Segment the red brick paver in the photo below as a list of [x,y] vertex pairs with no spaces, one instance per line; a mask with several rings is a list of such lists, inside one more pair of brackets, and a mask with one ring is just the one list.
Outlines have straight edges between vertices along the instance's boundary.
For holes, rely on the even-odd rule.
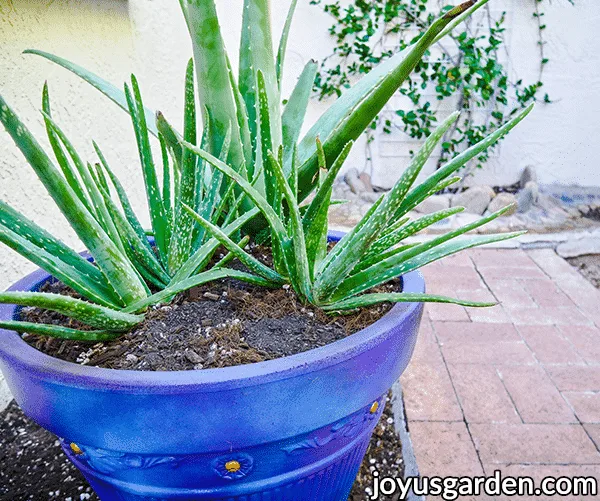
[[481,301],[499,301],[501,305],[488,309],[469,309],[427,304],[421,333],[412,362],[402,379],[408,424],[419,468],[423,475],[459,476],[502,471],[504,475],[528,475],[533,477],[590,475],[600,477],[600,292],[552,250],[476,249],[442,263],[435,263],[424,270],[428,292]]

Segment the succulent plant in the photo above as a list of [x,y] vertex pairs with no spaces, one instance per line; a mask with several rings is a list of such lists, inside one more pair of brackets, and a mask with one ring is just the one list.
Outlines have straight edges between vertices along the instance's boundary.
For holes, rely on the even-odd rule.
[[[461,180],[453,175],[467,162],[495,143],[525,118],[532,109],[531,105],[503,127],[480,143],[468,149],[416,186],[415,182],[426,162],[447,131],[458,118],[459,112],[454,113],[430,135],[394,187],[377,201],[363,218],[332,250],[328,250],[328,214],[331,203],[333,183],[352,147],[350,141],[332,165],[328,165],[322,143],[316,141],[320,170],[315,196],[311,202],[303,206],[298,204],[298,163],[293,161],[291,174],[287,177],[283,167],[283,148],[276,154],[271,150],[264,152],[269,161],[265,168],[275,181],[267,184],[266,198],[242,175],[209,153],[182,140],[182,146],[236,182],[261,211],[271,230],[271,240],[274,257],[274,269],[265,271],[264,265],[235,243],[216,226],[189,207],[185,206],[197,222],[252,271],[267,280],[276,271],[274,287],[283,281],[289,282],[300,299],[328,311],[338,312],[361,308],[384,302],[430,302],[451,303],[475,307],[493,306],[493,303],[481,303],[425,294],[405,293],[373,293],[368,291],[399,276],[466,249],[513,238],[524,232],[472,236],[460,239],[466,233],[481,227],[509,211],[510,206],[463,227],[420,243],[405,241],[422,230],[465,209],[458,206],[412,220],[406,215],[427,197]],[[259,90],[262,117],[268,111],[268,95],[263,91],[264,81],[259,73]]]
[[[185,112],[182,133],[171,126],[163,114],[145,108],[136,78],[122,90],[78,65],[42,51],[28,50],[68,69],[102,92],[130,115],[137,142],[152,228],[145,231],[133,210],[124,189],[98,145],[94,143],[98,159],[85,163],[52,116],[47,85],[43,93],[43,116],[55,160],[51,160],[5,101],[0,96],[0,119],[94,260],[87,259],[4,203],[0,203],[0,240],[72,288],[82,299],[37,292],[8,292],[0,294],[0,302],[51,309],[89,326],[91,330],[13,321],[0,323],[0,328],[91,341],[113,339],[142,321],[145,310],[153,304],[170,301],[177,293],[210,281],[229,277],[272,288],[290,283],[302,299],[336,312],[379,301],[440,300],[434,297],[384,297],[362,293],[385,280],[467,246],[449,240],[479,225],[473,225],[424,245],[402,245],[402,240],[458,209],[409,223],[403,216],[420,201],[454,181],[450,176],[464,163],[498,139],[523,118],[528,110],[500,131],[456,158],[422,185],[411,189],[417,174],[450,120],[431,136],[394,189],[374,206],[365,219],[330,253],[326,253],[327,212],[331,203],[331,186],[353,143],[366,129],[432,45],[489,0],[470,0],[446,12],[406,50],[392,57],[345,92],[300,139],[317,67],[315,61],[308,62],[283,110],[281,90],[287,42],[297,1],[293,0],[277,54],[273,49],[269,0],[245,0],[238,77],[234,75],[224,44],[214,0],[179,0],[193,41],[193,57],[185,76]],[[244,250],[250,238],[266,231],[270,236],[275,266],[271,269]],[[229,255],[207,270],[221,244],[229,250]],[[151,150],[152,135],[159,140],[162,159],[156,163]],[[514,236],[510,235],[470,239],[471,246]],[[241,260],[248,273],[225,267],[234,258]],[[310,204],[300,205],[315,189],[317,194]]]

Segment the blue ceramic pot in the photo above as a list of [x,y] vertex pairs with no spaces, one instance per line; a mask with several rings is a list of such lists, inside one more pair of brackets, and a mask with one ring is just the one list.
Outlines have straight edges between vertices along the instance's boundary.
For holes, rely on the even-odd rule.
[[[113,370],[82,366],[52,358],[30,347],[14,332],[0,331],[0,367],[16,400],[29,417],[59,437],[68,456],[82,472],[103,501],[180,500],[265,501],[346,501],[380,415],[389,389],[405,369],[414,349],[423,308],[422,304],[399,304],[375,324],[342,340],[305,353],[266,362],[228,368],[177,372],[146,372]],[[10,290],[36,290],[51,277],[39,270],[14,285]],[[404,292],[424,293],[424,280],[416,271],[403,277]],[[0,305],[0,320],[13,319],[19,313],[14,306]]]

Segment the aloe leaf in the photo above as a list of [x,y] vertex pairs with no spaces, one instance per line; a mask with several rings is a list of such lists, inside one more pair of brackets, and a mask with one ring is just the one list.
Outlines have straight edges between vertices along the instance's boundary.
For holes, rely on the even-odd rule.
[[[44,117],[48,138],[53,151],[66,180],[84,205],[92,215],[97,215],[95,210],[86,192],[82,189],[78,174],[73,168],[64,151],[58,137],[49,120]],[[42,103],[42,108],[45,115],[51,117],[51,111],[48,85],[46,81],[43,88]]]
[[148,242],[146,233],[133,208],[125,190],[121,182],[112,170],[97,143],[93,142],[94,147],[102,166],[107,174],[116,192],[128,222],[135,231],[141,241],[145,242],[147,249],[152,252],[152,248]]
[[156,245],[163,263],[167,263],[168,249],[169,246],[165,211],[157,177],[156,169],[153,158],[149,140],[147,126],[144,115],[139,113],[143,108],[140,92],[135,77],[132,76],[132,84],[133,94],[126,84],[125,91],[129,107],[139,152],[143,173],[146,190],[146,194],[150,212],[152,226],[154,233]]
[[0,304],[12,304],[22,306],[39,308],[54,311],[96,328],[114,331],[127,331],[137,325],[143,320],[143,316],[133,315],[107,308],[71,297],[62,295],[36,292],[11,292],[0,292]]
[[[257,71],[257,88],[258,100],[256,104],[259,113],[258,122],[258,126],[260,134],[260,139],[261,153],[260,157],[264,171],[264,189],[268,203],[279,217],[281,216],[282,206],[282,196],[281,189],[277,180],[273,165],[269,158],[269,156],[274,147],[271,126],[271,120],[269,106],[269,99],[265,79],[261,70]],[[283,250],[280,245],[277,236],[273,233],[277,230],[271,228],[272,235],[271,236],[273,259],[275,269],[282,272],[283,262],[282,254]]]
[[[230,207],[228,207],[227,214],[222,225],[223,226],[229,225],[233,221],[237,218],[241,217],[240,213],[244,214],[246,212],[240,210],[243,204],[246,200],[246,196],[242,189],[241,194],[235,199]],[[250,185],[254,187],[262,176],[262,166],[255,173]],[[233,184],[237,185],[238,184],[232,183]]]
[[[229,264],[235,259],[235,255],[229,251],[221,260],[216,263],[213,269],[220,269],[225,268]],[[251,239],[250,236],[247,235],[238,243],[239,247],[243,249],[248,245]]]
[[85,297],[99,304],[106,306],[121,306],[120,301],[107,283],[102,275],[99,282],[94,282],[97,273],[90,274],[77,270],[46,251],[43,247],[38,247],[28,240],[6,227],[0,224],[0,241],[27,259],[66,284]]
[[240,174],[214,156],[207,152],[188,143],[183,142],[182,145],[207,162],[215,168],[219,170],[238,184],[239,186],[256,205],[267,220],[270,227],[275,227],[277,235],[284,235],[287,230],[273,209],[268,203],[261,193],[253,187],[251,183]]
[[[194,207],[198,210],[201,210],[202,204],[206,195],[206,188],[205,184],[206,171],[208,166],[206,162],[198,158],[195,183],[196,187],[196,195]],[[207,127],[205,125],[200,143],[200,148],[204,150],[208,149],[208,139],[209,135]],[[183,149],[178,138],[178,144],[179,148]]]
[[[221,194],[223,190],[225,175],[221,172],[217,170],[211,172],[210,183],[206,190],[204,198],[201,203],[199,212],[205,219],[217,221],[214,218],[214,213],[218,206],[222,200]],[[229,154],[231,142],[231,132],[232,128],[230,127],[224,141],[222,149],[219,158],[223,162],[225,162]],[[206,231],[204,227],[200,227],[196,226],[196,242],[200,245],[205,241]],[[233,184],[227,178],[229,184]],[[191,219],[193,220],[192,216],[188,214]],[[194,154],[188,151],[190,155]]]
[[122,311],[128,313],[144,311],[150,306],[162,303],[168,301],[177,294],[201,285],[221,279],[236,279],[248,283],[262,287],[275,287],[273,282],[258,276],[236,270],[228,269],[218,269],[204,272],[172,285],[160,292],[128,307]]
[[462,11],[458,16],[454,17],[452,22],[441,32],[435,40],[434,43],[440,42],[443,38],[451,33],[457,26],[463,22],[479,9],[489,2],[491,0],[471,0],[470,6],[468,2],[457,7]]
[[409,237],[416,234],[438,222],[464,211],[464,207],[455,207],[433,213],[422,217],[401,227],[377,240],[371,247],[364,259],[361,260],[360,266],[364,269],[363,263],[368,262],[371,257],[378,261],[380,254],[386,251]]
[[157,137],[162,137],[167,147],[173,153],[175,164],[178,165],[181,163],[182,154],[182,149],[177,137],[177,135],[170,125],[168,126],[164,117],[161,111],[157,111],[155,117],[152,118],[155,120],[157,129],[159,133]]
[[278,273],[262,263],[244,250],[224,233],[221,229],[205,219],[188,206],[183,205],[190,213],[195,220],[201,225],[228,250],[234,254],[249,270],[271,281],[275,284],[281,284],[285,283],[285,279]]
[[[210,218],[214,211],[216,206],[219,202],[223,184],[223,173],[217,170],[216,172],[212,172],[210,179],[210,183],[208,186],[202,206],[202,215],[207,218]],[[230,150],[231,140],[231,127],[229,127],[218,159],[224,163],[227,163],[227,158]],[[190,151],[189,153],[193,155]]]
[[[439,255],[445,257],[447,248],[454,249],[453,245],[443,245],[466,233],[482,226],[501,216],[513,207],[509,206],[497,212],[456,230],[452,231],[416,246],[404,252],[382,261],[346,279],[332,296],[333,300],[357,294],[379,284],[384,283],[390,279],[429,263],[429,257]],[[467,247],[461,247],[466,242],[453,242],[458,250],[497,241],[505,240],[519,235],[522,233],[509,233],[507,234],[478,237],[471,237],[466,243]],[[440,259],[436,257],[432,260]]]
[[271,129],[271,119],[270,115],[268,94],[265,79],[261,70],[257,71],[257,93],[258,97],[256,106],[259,112],[259,121],[258,125],[260,133],[261,152],[261,156],[264,168],[265,189],[267,201],[279,216],[281,212],[281,194],[275,174],[272,169],[273,165],[268,159],[270,152],[275,151]]
[[269,0],[244,0],[239,67],[239,85],[240,91],[245,100],[249,121],[250,135],[259,138],[257,72],[263,72],[266,90],[268,96],[269,106],[271,139],[273,146],[272,150],[276,151],[280,144],[282,136],[279,86],[278,86],[272,36]]
[[284,166],[287,170],[292,160],[291,156],[299,139],[306,115],[315,79],[318,69],[317,61],[311,60],[305,67],[285,107],[282,117],[282,122],[283,144],[285,148],[285,161]]
[[[37,55],[57,64],[70,71],[84,80],[94,87],[125,111],[129,112],[128,106],[124,92],[112,84],[102,78],[80,66],[60,57],[40,50],[29,49],[24,51],[24,54],[30,54]],[[153,135],[157,136],[158,132],[154,124],[154,111],[144,108],[147,123],[149,124],[148,129]]]
[[309,205],[307,211],[304,216],[304,222],[305,228],[309,228],[311,226],[311,222],[320,210],[323,205],[328,205],[328,199],[330,201],[333,184],[350,153],[354,144],[352,141],[347,143],[340,154],[333,163],[321,185],[317,191],[313,200]]
[[0,119],[15,142],[77,234],[93,256],[115,291],[125,304],[145,296],[145,289],[143,284],[139,281],[129,260],[123,255],[94,218],[86,209],[26,127],[8,106],[0,95]]
[[[237,199],[235,195],[235,191],[236,186],[234,182],[229,182],[226,190],[223,194],[212,215],[211,220],[216,224],[220,221],[222,216],[227,209],[232,210],[237,203]],[[239,208],[239,204],[237,208],[235,209]]]
[[276,71],[278,84],[280,90],[282,85],[284,65],[288,42],[294,15],[296,10],[298,0],[292,0],[287,16],[280,41],[277,58]]
[[386,302],[397,303],[436,303],[453,304],[468,307],[492,307],[498,303],[473,302],[441,296],[415,293],[373,293],[355,297],[322,307],[326,311],[346,311],[359,309]]
[[438,185],[461,168],[469,161],[477,156],[494,144],[507,134],[523,120],[534,109],[534,104],[532,104],[516,117],[478,143],[463,152],[454,158],[430,176],[421,184],[416,187],[409,193],[396,213],[396,217],[401,217],[417,205],[426,198],[428,193],[438,189]]
[[[344,237],[352,238],[360,232],[368,222],[372,216],[378,209],[382,203],[384,199],[383,195],[370,207],[365,215]],[[325,262],[322,262],[316,271],[315,276],[322,273],[325,266]],[[328,258],[335,250],[335,248],[339,246],[341,241],[340,241],[328,255]]]
[[[172,182],[171,165],[169,157],[169,154],[165,140],[162,134],[159,134],[159,140],[161,151],[161,155],[163,163],[163,181],[162,190],[163,204],[167,220],[168,220],[171,226],[173,225],[173,208],[174,204],[172,190]],[[172,228],[170,232],[172,234]]]
[[16,234],[30,242],[34,246],[42,248],[48,253],[65,264],[73,268],[83,275],[88,276],[91,282],[101,283],[106,281],[104,277],[98,268],[51,234],[2,201],[0,199],[0,224]]
[[[172,272],[178,269],[189,256],[191,251],[194,223],[188,212],[182,209],[183,204],[193,206],[195,202],[196,190],[196,169],[198,158],[187,150],[183,150],[180,188],[176,202],[174,231],[171,238],[169,252],[169,270]],[[194,62],[190,60],[186,73],[184,124],[184,139],[191,144],[197,145],[195,88],[194,83]]]
[[63,339],[97,343],[114,340],[122,335],[122,333],[109,332],[103,331],[85,331],[52,325],[15,321],[0,321],[0,329],[24,333],[40,335]]
[[[440,192],[462,180],[462,177],[458,176],[454,176],[454,177],[442,180],[437,184],[432,184],[428,185],[427,189],[419,192],[418,196],[412,197],[410,195],[406,197],[410,202],[405,201],[394,217],[400,217],[399,214],[406,214],[418,206],[422,202],[431,196],[439,192]],[[418,186],[415,190],[419,189]]]
[[[188,278],[207,265],[214,253],[221,245],[219,239],[212,238],[198,249],[182,266],[175,275],[170,282],[171,284],[183,281]],[[236,219],[231,223],[223,228],[223,233],[229,237],[244,226],[249,221],[259,213],[256,208]]]
[[350,233],[343,238],[327,257],[324,261],[322,270],[315,281],[315,295],[320,298],[327,298],[341,281],[345,279],[356,266],[371,246],[379,237],[381,233],[389,223],[405,198],[423,167],[446,132],[459,117],[459,113],[455,112],[448,117],[426,140],[405,171],[393,188],[384,198],[380,206],[368,219],[363,227],[356,234]]
[[[108,209],[115,224],[119,232],[120,237],[130,259],[140,264],[137,268],[144,277],[151,280],[151,282],[158,286],[163,286],[169,283],[170,278],[157,258],[149,244],[146,236],[139,234],[126,218],[119,210],[116,205],[107,192],[103,190],[103,194],[105,198]],[[157,279],[150,279],[149,275],[142,272],[140,268],[144,267]]]
[[[229,74],[228,59],[215,6],[214,0],[180,0],[192,40],[198,88],[199,100],[203,107],[203,121],[205,126],[209,126],[208,150],[216,155],[221,151],[223,142],[232,118],[237,116],[237,108]],[[244,153],[240,133],[240,129],[236,127],[232,132],[232,141],[230,155],[230,163],[237,168],[244,162]]]
[[96,164],[93,166],[88,162],[86,168],[91,179],[94,184],[94,190],[97,194],[98,201],[97,204],[102,207],[97,218],[97,220],[106,233],[111,239],[121,253],[126,254],[123,244],[116,226],[106,205],[105,198],[102,194],[103,190],[109,191],[105,176],[103,174],[100,164]]
[[[298,195],[298,164],[297,151],[297,147],[295,144],[292,150],[292,159],[289,180],[290,187],[295,196],[297,201]],[[282,158],[282,162],[284,166],[285,171],[285,164]]]
[[[372,287],[385,282],[396,276],[401,275],[422,267],[433,262],[455,254],[464,250],[489,244],[503,241],[518,237],[527,232],[517,232],[494,235],[486,235],[476,236],[461,240],[447,242],[427,252],[420,254],[412,259],[405,261],[394,270],[384,276],[390,276],[382,281],[377,280],[375,285],[369,285],[375,281],[363,284],[367,287],[357,287],[347,292],[344,297],[350,296],[367,290]],[[354,276],[349,279],[354,282]]]
[[269,154],[269,159],[281,191],[287,201],[289,213],[290,227],[290,238],[282,238],[284,254],[287,262],[287,266],[291,278],[293,276],[292,285],[301,298],[305,298],[308,302],[312,302],[312,282],[306,246],[306,242],[301,215],[297,201],[296,195],[292,191],[287,182],[283,167],[273,154]]
[[[452,16],[448,13],[432,24],[423,36],[414,45],[383,62],[339,98],[321,117],[310,130],[300,143],[299,155],[302,166],[300,170],[300,198],[305,198],[314,185],[314,175],[318,167],[315,146],[315,141],[318,136],[322,139],[329,161],[337,157],[345,144],[352,140],[356,140],[372,122],[389,100],[408,77],[437,37],[452,20]],[[453,15],[457,16],[463,13],[453,9]]]
[[252,176],[253,173],[254,157],[254,151],[256,147],[255,143],[256,139],[255,137],[251,137],[248,113],[244,99],[241,93],[232,68],[230,60],[228,58],[228,71],[236,108],[237,119],[244,156],[246,168],[248,168]]
[[93,176],[71,142],[63,131],[50,116],[42,112],[47,125],[62,143],[70,157],[82,181],[80,185],[84,187],[94,207],[94,211],[89,211],[92,216],[95,214],[96,219],[101,225],[113,242],[118,242],[118,235],[111,221],[96,184],[97,180]]
[[338,174],[352,149],[353,143],[349,142],[345,147],[330,169],[321,183],[312,202],[308,207],[303,217],[303,221],[306,235],[306,244],[309,262],[311,267],[311,275],[314,280],[314,278],[321,263],[325,258],[327,254],[327,238],[329,209],[331,205],[331,200],[333,184]]

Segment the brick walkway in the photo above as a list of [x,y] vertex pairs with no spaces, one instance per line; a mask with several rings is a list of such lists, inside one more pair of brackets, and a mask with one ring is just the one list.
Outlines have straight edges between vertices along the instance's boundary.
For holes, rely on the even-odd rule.
[[600,475],[600,292],[551,250],[492,250],[472,251],[424,268],[429,292],[457,296],[465,299],[502,301],[500,306],[484,310],[447,305],[427,305],[415,356],[402,379],[408,424],[420,473],[427,476],[493,475],[496,469],[507,475],[526,475],[540,479],[550,475]]

